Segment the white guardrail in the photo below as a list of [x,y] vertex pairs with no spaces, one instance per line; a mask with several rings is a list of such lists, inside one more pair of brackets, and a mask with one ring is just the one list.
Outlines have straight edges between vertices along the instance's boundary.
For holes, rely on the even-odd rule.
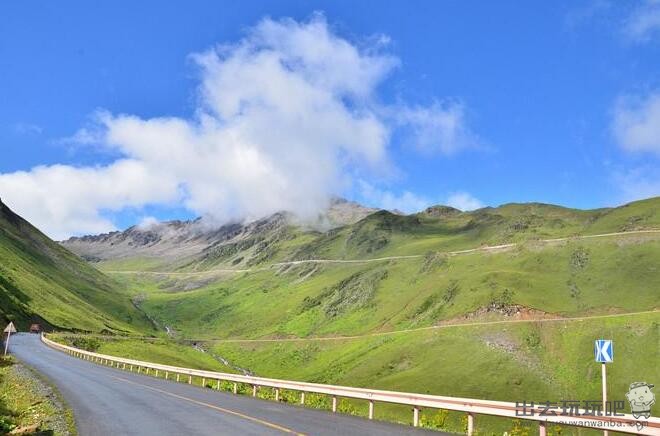
[[420,410],[424,408],[449,410],[467,413],[468,419],[467,435],[472,435],[474,431],[474,415],[488,415],[516,419],[537,421],[539,425],[539,435],[545,436],[548,424],[564,425],[644,435],[660,435],[660,418],[654,418],[637,420],[631,415],[604,416],[590,415],[583,409],[575,408],[570,415],[560,415],[561,411],[548,411],[547,405],[541,404],[525,405],[523,415],[520,404],[504,402],[378,390],[282,380],[200,370],[171,366],[100,354],[87,351],[57,343],[47,338],[42,334],[41,339],[46,345],[79,358],[129,371],[144,372],[148,375],[151,369],[157,378],[161,372],[164,378],[179,381],[181,375],[188,376],[188,383],[192,384],[192,377],[202,378],[202,384],[206,386],[206,381],[217,381],[217,388],[220,389],[220,381],[234,382],[233,392],[237,393],[238,383],[252,386],[252,395],[256,396],[258,387],[274,388],[275,400],[279,402],[281,389],[300,392],[300,403],[305,404],[305,393],[325,394],[332,398],[332,411],[337,412],[337,398],[343,398],[365,400],[369,402],[369,419],[374,419],[374,402],[381,402],[412,406],[414,427],[419,425]]

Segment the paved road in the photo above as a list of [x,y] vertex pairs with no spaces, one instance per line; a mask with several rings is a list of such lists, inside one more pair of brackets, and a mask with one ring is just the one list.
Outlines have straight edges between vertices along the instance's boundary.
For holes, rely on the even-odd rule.
[[22,361],[50,379],[58,388],[73,410],[80,435],[139,435],[143,436],[156,435],[264,435],[288,433],[316,435],[439,435],[443,433],[420,430],[408,427],[268,401],[201,388],[126,372],[81,360],[47,347],[41,343],[37,335],[17,334],[11,337],[10,352]]

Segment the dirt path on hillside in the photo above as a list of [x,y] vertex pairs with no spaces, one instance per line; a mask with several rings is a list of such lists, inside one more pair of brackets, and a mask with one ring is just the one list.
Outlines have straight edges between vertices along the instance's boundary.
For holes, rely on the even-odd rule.
[[492,321],[462,322],[452,322],[424,327],[382,332],[370,333],[362,335],[344,336],[315,337],[307,338],[279,338],[257,339],[220,339],[194,340],[198,342],[229,343],[251,343],[286,342],[331,341],[348,340],[411,333],[430,330],[435,330],[458,327],[488,326],[504,324],[533,323],[568,322],[623,317],[628,317],[646,314],[660,314],[660,309],[653,309],[655,310],[616,314],[594,315],[574,317],[557,317],[551,318],[529,319],[498,320]]
[[[101,270],[105,273],[114,274],[144,274],[170,276],[198,276],[211,275],[217,273],[236,273],[264,271],[279,267],[304,264],[308,263],[325,264],[360,264],[376,262],[383,262],[393,260],[400,260],[424,258],[424,254],[413,255],[391,256],[377,258],[349,260],[337,259],[312,259],[281,262],[274,263],[263,267],[242,269],[211,269],[203,271],[181,272],[153,271],[125,270]],[[660,229],[653,229],[651,230],[644,230],[577,236],[529,241],[544,244],[551,244],[578,240],[637,235],[644,234],[660,234]],[[469,249],[436,253],[451,256],[483,252],[491,252],[506,251],[521,245],[525,243],[511,243],[492,246],[486,246]]]
[[[441,321],[441,324],[423,327],[370,333],[360,335],[295,338],[279,338],[245,339],[236,338],[224,339],[198,339],[178,338],[178,341],[190,344],[201,343],[266,343],[289,342],[335,341],[359,339],[374,337],[388,336],[432,330],[461,327],[471,327],[527,323],[575,322],[609,318],[628,317],[650,314],[660,314],[660,307],[653,310],[613,314],[589,315],[574,317],[559,317],[529,318],[486,321]],[[83,334],[67,333],[68,337],[95,337],[108,338],[104,335],[94,334]],[[127,338],[126,339],[155,340],[159,338],[144,336],[131,336],[129,337],[113,337],[117,339]]]

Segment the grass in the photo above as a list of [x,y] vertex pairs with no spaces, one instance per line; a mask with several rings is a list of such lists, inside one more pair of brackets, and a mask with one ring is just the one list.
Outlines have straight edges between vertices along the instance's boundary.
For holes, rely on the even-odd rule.
[[[19,429],[34,428],[28,434],[41,435],[65,435],[76,434],[73,418],[71,411],[55,404],[52,397],[46,395],[39,385],[45,383],[37,379],[27,368],[23,367],[18,371],[16,362],[10,358],[0,358],[0,434],[4,434],[13,430]],[[54,425],[55,421],[59,421],[59,425]]]
[[214,338],[303,337],[364,334],[428,326],[447,320],[458,319],[481,310],[497,316],[504,307],[518,306],[557,316],[572,317],[586,315],[643,311],[660,307],[660,268],[660,239],[655,236],[641,240],[584,240],[551,245],[525,245],[503,253],[475,253],[460,256],[407,259],[374,264],[300,265],[281,272],[270,270],[238,274],[187,292],[173,292],[171,287],[159,288],[172,279],[122,276],[128,287],[131,280],[139,280],[137,287],[147,295],[141,306],[161,324],[175,327],[184,337],[206,339]]
[[209,352],[203,352],[199,347],[194,349],[192,345],[178,343],[164,338],[142,339],[137,339],[114,337],[95,337],[75,336],[64,334],[50,334],[49,338],[58,342],[86,350],[114,356],[175,366],[214,371],[236,373],[233,369],[223,364]]
[[36,322],[50,328],[97,332],[104,331],[126,334],[150,330],[150,324],[144,315],[133,307],[125,288],[45,236],[35,228],[0,203],[0,322],[14,321],[19,330],[27,329],[30,323]]
[[[501,326],[477,326],[425,331],[382,337],[335,341],[316,341],[277,343],[224,343],[215,345],[214,349],[230,360],[264,376],[364,387],[462,397],[509,401],[531,401],[592,400],[600,398],[600,368],[593,360],[593,341],[597,338],[613,338],[615,346],[615,363],[607,365],[610,399],[624,400],[630,382],[660,380],[660,314],[646,314],[633,317],[618,317],[589,321],[566,321],[540,324],[534,322]],[[378,419],[410,423],[410,411],[400,406],[378,404],[375,411]],[[479,416],[476,424],[481,433],[512,431],[512,421]],[[442,428],[449,431],[462,431],[464,423],[460,414],[448,414]],[[348,402],[357,415],[367,416],[367,405],[362,402]],[[432,420],[437,411],[422,411],[427,420]],[[652,413],[657,416],[660,408],[656,405]]]

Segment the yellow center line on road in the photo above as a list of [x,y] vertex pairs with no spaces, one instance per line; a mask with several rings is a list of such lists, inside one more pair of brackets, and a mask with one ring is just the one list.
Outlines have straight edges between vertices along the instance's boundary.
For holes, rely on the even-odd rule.
[[123,378],[114,376],[110,376],[111,378],[130,384],[138,386],[163,394],[198,405],[205,407],[248,420],[279,431],[302,436],[306,436],[304,434],[276,424],[235,411],[227,409],[173,393],[160,389],[146,385]]

